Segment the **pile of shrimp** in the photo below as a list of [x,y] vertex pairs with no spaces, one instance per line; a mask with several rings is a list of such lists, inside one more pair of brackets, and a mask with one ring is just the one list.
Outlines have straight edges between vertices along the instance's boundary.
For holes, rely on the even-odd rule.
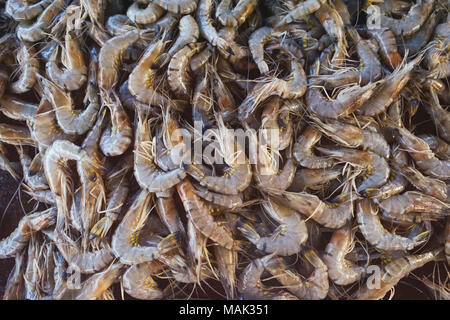
[[[196,298],[253,299],[393,299],[399,283],[415,278],[432,299],[449,299],[450,223],[450,112],[445,109],[450,103],[450,3],[446,0],[366,0],[360,1],[326,0],[9,0],[0,2],[0,167],[14,177],[34,209],[21,218],[15,231],[0,229],[6,236],[0,243],[0,259],[16,259],[2,294],[4,299],[192,299]],[[243,131],[256,156],[230,133],[231,129]],[[200,143],[187,144],[180,132],[202,138]],[[225,158],[223,162],[201,161],[199,154]],[[265,144],[254,132],[264,132]]]

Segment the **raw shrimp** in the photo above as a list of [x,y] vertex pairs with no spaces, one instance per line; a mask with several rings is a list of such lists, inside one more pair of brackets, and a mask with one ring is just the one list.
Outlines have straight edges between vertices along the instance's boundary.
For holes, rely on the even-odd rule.
[[418,169],[422,171],[424,174],[441,179],[446,180],[450,178],[450,160],[439,160],[431,150],[426,142],[414,135],[407,129],[397,127],[394,131],[396,139],[404,149],[413,159]]
[[322,225],[328,228],[335,229],[340,228],[346,224],[352,217],[353,201],[349,200],[342,200],[340,196],[335,203],[328,203],[324,202],[314,195],[304,192],[295,193],[286,191],[284,192],[273,192],[272,196],[278,198],[289,207],[310,218]]
[[90,277],[81,285],[82,289],[80,289],[75,299],[78,300],[95,300],[100,298],[105,291],[112,286],[112,284],[118,281],[123,271],[123,264],[119,263],[113,263],[108,268],[101,272],[95,274]]
[[410,79],[412,70],[422,59],[422,55],[419,55],[413,60],[404,65],[400,64],[388,77],[381,80],[381,83],[371,98],[361,105],[358,111],[362,114],[370,116],[376,115],[386,110],[386,108],[394,102],[400,92]]
[[283,259],[279,258],[273,259],[266,263],[266,269],[289,291],[299,298],[307,300],[323,300],[327,295],[329,290],[328,273],[327,265],[322,261],[314,250],[310,250],[304,254],[306,259],[314,266],[314,270],[310,277],[304,281],[300,275],[293,270],[287,268]]
[[425,237],[427,232],[420,234],[412,239],[400,236],[392,233],[385,229],[381,223],[378,215],[378,207],[369,199],[358,200],[356,207],[356,215],[360,231],[368,242],[379,250],[389,251],[404,250],[411,250],[426,241]]
[[126,15],[120,14],[115,14],[117,15],[110,16],[107,21],[105,26],[108,32],[114,36],[117,36],[128,32],[136,28],[133,24],[133,23]]
[[175,42],[171,46],[169,50],[165,55],[163,59],[160,63],[160,68],[166,65],[178,51],[187,45],[192,44],[196,42],[199,36],[199,29],[197,23],[194,18],[190,15],[186,15],[181,18],[178,25],[179,34]]
[[[291,143],[294,126],[289,110],[285,107],[279,109],[279,104],[280,98],[277,96],[273,96],[266,101],[261,117],[261,125],[260,130],[262,130],[262,139],[267,142],[267,146],[275,150],[285,150]],[[273,130],[277,131],[278,141],[273,141],[272,136]]]
[[51,208],[44,211],[39,212],[24,216],[20,221],[16,229],[7,237],[0,241],[0,259],[11,257],[18,253],[27,245],[30,238],[32,234],[37,232],[53,224],[55,220],[55,215],[56,213],[54,209]]
[[291,60],[290,65],[290,70],[291,72],[287,78],[281,79],[274,77],[269,77],[268,81],[258,83],[252,90],[239,107],[238,119],[242,121],[247,119],[254,111],[259,104],[271,96],[279,96],[284,99],[297,99],[303,96],[307,88],[306,74],[303,69],[302,64],[294,60]]
[[43,170],[42,163],[42,157],[40,153],[36,154],[33,160],[25,151],[24,151],[22,147],[15,147],[19,155],[21,164],[23,169],[23,177],[26,183],[33,191],[40,190],[44,190],[48,189],[47,181]]
[[125,292],[134,298],[139,299],[146,300],[150,300],[161,299],[164,293],[158,288],[158,284],[153,280],[152,276],[159,272],[162,267],[161,263],[155,261],[150,262],[146,262],[130,266],[124,274],[123,273],[122,281]]
[[314,155],[313,150],[314,145],[319,141],[322,136],[319,131],[311,127],[307,127],[301,135],[297,139],[294,145],[293,154],[298,163],[303,166],[312,169],[327,168],[333,166],[333,160],[329,158],[321,157]]
[[162,254],[173,249],[176,242],[176,234],[171,234],[165,238],[158,242],[156,246],[141,246],[138,242],[139,233],[145,224],[149,214],[151,213],[151,207],[152,195],[143,189],[135,199],[132,205],[128,210],[115,232],[112,238],[112,249],[115,255],[120,258],[121,263],[132,265],[155,260]]
[[358,281],[361,277],[365,269],[354,264],[344,257],[351,251],[353,243],[352,229],[350,224],[349,224],[335,231],[325,249],[325,254],[323,259],[328,268],[328,273],[331,280],[339,285],[347,285]]
[[405,277],[412,271],[422,266],[431,261],[436,261],[443,249],[436,249],[425,253],[414,255],[409,255],[396,259],[384,266],[381,275],[381,286],[377,288],[369,287],[367,284],[363,286],[353,295],[352,299],[365,300],[378,300],[383,298],[399,281]]
[[[59,125],[64,132],[71,135],[82,135],[90,129],[94,123],[100,106],[99,106],[98,101],[94,101],[88,105],[86,109],[81,112],[74,109],[74,102],[69,92],[66,92],[59,87],[54,83],[38,75],[38,78],[44,93],[52,105]],[[88,85],[95,85],[94,83]]]
[[186,234],[185,229],[179,215],[175,200],[175,192],[174,188],[170,188],[168,192],[170,193],[166,196],[158,196],[156,203],[156,209],[161,221],[163,222],[171,233],[178,233],[182,235],[182,236]]
[[[202,266],[203,260],[207,259],[208,261],[209,257],[208,256],[204,257],[204,254],[207,255],[206,250],[206,245],[208,238],[199,230],[194,226],[192,219],[188,219],[187,226],[186,237],[187,235],[187,251],[189,259],[193,274],[196,279],[196,282],[200,283],[200,279],[202,270]],[[218,227],[219,225],[223,228],[222,224],[217,223]],[[229,231],[224,229],[227,233]]]
[[254,61],[257,65],[260,72],[263,76],[269,72],[269,68],[267,64],[264,59],[264,45],[275,36],[279,35],[270,27],[261,27],[252,33],[250,37],[248,42],[250,51],[252,55]]
[[200,43],[194,43],[192,44],[188,44],[174,54],[168,66],[168,71],[167,78],[169,86],[171,90],[175,95],[177,97],[190,102],[192,88],[191,87],[190,79],[189,75],[187,71],[189,67],[189,62],[191,58],[202,50],[204,44]]
[[[433,135],[429,134],[422,134],[417,136],[419,138],[426,142],[429,146],[432,151],[441,159],[446,160],[450,160],[450,145],[445,141]],[[1,99],[0,102],[1,104]]]
[[276,24],[276,27],[281,27],[284,25],[289,24],[298,20],[306,17],[311,14],[320,9],[320,7],[327,1],[323,0],[307,0],[297,4],[295,8],[294,8]]
[[370,29],[369,32],[370,36],[377,41],[378,45],[378,53],[380,54],[382,62],[387,65],[390,70],[393,71],[401,64],[402,58],[397,49],[397,44],[395,36],[391,29]]
[[210,213],[209,207],[207,205],[200,197],[195,194],[193,185],[187,179],[177,184],[177,190],[189,219],[190,219],[196,229],[198,229],[203,235],[222,246],[230,250],[240,250],[240,242],[235,240],[222,228],[216,223]]
[[428,69],[430,72],[430,77],[440,79],[448,77],[450,74],[450,55],[448,52],[450,31],[449,33],[450,19],[447,14],[447,20],[443,23],[438,25],[435,30],[434,34],[435,34],[433,41],[429,44],[428,49],[426,53],[425,58]]
[[314,117],[313,119],[318,126],[320,131],[338,143],[351,148],[361,147],[365,150],[370,150],[375,153],[384,158],[389,158],[390,153],[390,149],[388,144],[383,136],[377,132],[366,129],[362,129],[357,127],[337,120],[330,119],[322,122],[320,119]]
[[344,148],[328,149],[321,147],[317,147],[318,150],[324,154],[345,162],[347,162],[358,167],[365,168],[365,173],[363,177],[363,181],[358,185],[357,192],[362,192],[369,188],[377,188],[383,186],[388,180],[390,172],[390,168],[386,160],[373,152]]
[[201,35],[214,47],[218,47],[222,50],[227,52],[231,54],[234,54],[231,48],[227,42],[222,38],[218,35],[217,31],[213,25],[213,22],[211,18],[211,15],[213,7],[213,0],[199,0],[198,11],[197,9],[196,17]]
[[45,9],[48,6],[54,1],[50,0],[42,0],[38,2],[32,4],[26,3],[26,4],[21,0],[6,0],[5,10],[7,14],[11,16],[14,20],[19,21],[25,21],[30,20],[40,15]]
[[444,201],[446,201],[448,197],[448,187],[446,183],[438,179],[433,178],[425,176],[417,169],[409,166],[405,166],[407,167],[402,167],[401,172],[410,183],[416,188],[423,193]]
[[261,237],[254,228],[248,223],[241,222],[237,227],[240,232],[259,249],[267,253],[276,253],[282,256],[287,256],[295,254],[301,250],[301,245],[308,239],[308,234],[305,222],[296,211],[284,206],[273,199],[269,198],[262,206],[267,214],[275,220],[279,224],[270,236]]
[[443,202],[431,196],[415,191],[408,191],[402,194],[393,196],[387,199],[378,202],[378,206],[382,209],[392,214],[400,215],[405,214],[411,212],[429,212],[441,214],[446,214],[450,212],[450,205]]
[[28,128],[24,126],[11,125],[4,123],[0,123],[0,142],[2,142],[14,145],[24,145],[35,146],[36,142],[32,138],[30,132]]
[[341,173],[341,169],[332,168],[316,169],[301,168],[297,170],[292,183],[288,190],[293,192],[297,192],[304,191],[307,189],[315,190],[319,190],[323,188],[330,181],[338,178]]
[[39,61],[38,61],[35,49],[32,46],[22,43],[18,52],[17,56],[18,64],[20,67],[20,77],[15,82],[11,83],[11,91],[14,93],[23,93],[27,92],[35,85],[36,81],[36,77],[39,72]]
[[150,24],[155,22],[162,17],[165,12],[163,8],[156,4],[149,1],[144,4],[140,3],[139,1],[135,1],[132,5],[128,7],[126,14],[131,21],[137,24]]
[[199,186],[194,186],[194,192],[199,196],[207,201],[212,203],[218,206],[230,209],[233,209],[241,207],[243,203],[242,195],[227,195],[210,191],[206,188]]
[[274,173],[270,160],[261,160],[261,156],[260,159],[255,166],[254,177],[256,184],[256,186],[262,190],[266,190],[269,191],[274,189],[282,191],[286,190],[292,183],[294,178],[297,167],[295,162],[292,157],[288,157],[285,163],[283,168]]
[[204,67],[206,63],[210,58],[212,54],[212,47],[208,44],[206,48],[204,49],[199,53],[190,59],[190,69],[193,73],[200,69]]
[[9,275],[6,285],[4,289],[4,293],[2,299],[5,300],[24,300],[24,279],[25,265],[26,267],[25,260],[25,252],[16,254],[15,258],[15,262],[14,266]]
[[276,292],[268,290],[269,288],[261,284],[261,277],[265,269],[265,267],[268,263],[274,256],[274,254],[270,254],[259,259],[252,260],[242,272],[239,278],[237,288],[239,293],[243,295],[244,298],[250,300],[254,299],[277,300],[299,300],[294,296],[286,292],[282,291]]
[[11,96],[7,95],[0,98],[0,110],[3,114],[12,119],[22,121],[33,122],[36,115],[38,105],[27,102],[18,98]]
[[436,92],[433,88],[430,88],[431,97],[430,102],[426,110],[428,112],[434,123],[440,136],[446,141],[450,141],[450,113],[442,107],[439,101],[439,98]]
[[152,0],[152,2],[160,6],[169,12],[176,14],[179,14],[184,15],[192,13],[197,7],[197,0]]
[[[60,87],[68,91],[78,90],[86,82],[88,71],[77,37],[74,31],[67,31],[65,37],[65,59],[62,59],[65,69],[66,70],[61,70],[58,65],[58,61],[56,59],[58,52],[58,47],[55,48],[51,57],[46,66],[46,72],[50,80]],[[96,71],[98,61],[96,55],[91,54],[91,62],[88,69],[95,74],[95,82],[97,74]]]
[[182,167],[166,172],[162,171],[156,166],[152,149],[152,139],[150,133],[150,122],[140,118],[137,125],[136,132],[134,170],[135,177],[139,185],[150,192],[162,192],[174,186],[186,177],[186,172]]

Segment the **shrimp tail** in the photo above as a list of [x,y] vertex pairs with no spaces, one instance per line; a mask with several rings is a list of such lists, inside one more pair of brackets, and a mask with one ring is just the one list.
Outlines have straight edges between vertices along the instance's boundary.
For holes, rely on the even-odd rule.
[[250,224],[245,222],[241,220],[240,219],[237,223],[237,229],[242,233],[244,237],[248,239],[250,242],[255,243],[260,239],[260,236],[254,228]]
[[107,233],[111,227],[114,221],[108,217],[106,216],[102,218],[92,227],[90,232],[92,237],[98,237],[103,238]]

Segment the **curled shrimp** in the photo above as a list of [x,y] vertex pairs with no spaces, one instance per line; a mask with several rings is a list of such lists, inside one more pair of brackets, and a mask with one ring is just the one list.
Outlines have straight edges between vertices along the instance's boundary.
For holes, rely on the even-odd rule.
[[201,200],[201,198],[195,194],[193,185],[188,180],[184,180],[177,185],[177,191],[183,203],[186,212],[194,227],[200,231],[203,235],[222,246],[230,250],[240,250],[240,242],[235,240],[222,228],[214,221],[209,209],[205,202]]
[[197,0],[153,0],[152,2],[160,6],[169,12],[176,14],[179,14],[184,15],[189,14],[196,10],[197,6]]
[[263,257],[259,259],[252,260],[242,272],[239,277],[237,288],[239,293],[244,296],[245,299],[250,299],[293,300],[299,300],[294,296],[286,292],[282,291],[275,292],[268,289],[269,288],[261,284],[261,277],[264,271],[265,271],[265,267],[274,256],[274,254],[270,254]]
[[301,245],[307,240],[308,234],[305,222],[296,211],[284,206],[273,199],[269,198],[266,203],[262,203],[266,213],[275,220],[279,224],[272,233],[273,234],[263,237],[261,237],[254,228],[248,223],[241,222],[236,228],[251,242],[260,250],[269,253],[275,253],[279,255],[286,256],[298,253],[301,249]]
[[190,79],[189,75],[187,71],[189,66],[189,62],[192,57],[196,54],[200,52],[203,47],[203,43],[196,43],[192,44],[188,44],[174,54],[168,66],[168,75],[167,77],[169,86],[175,96],[185,100],[190,101],[192,88],[191,89]]
[[152,261],[159,258],[160,255],[168,251],[172,250],[175,244],[175,235],[171,234],[157,243],[156,246],[142,246],[138,243],[139,233],[143,227],[151,211],[150,207],[152,199],[152,195],[143,189],[137,196],[116,230],[112,238],[112,249],[115,255],[120,258],[121,262],[129,265]]
[[10,87],[12,92],[17,93],[23,93],[27,92],[35,85],[36,81],[36,76],[39,71],[39,62],[37,58],[35,49],[31,45],[22,44],[17,55],[17,59],[20,66],[21,73],[19,79],[12,83]]
[[114,36],[120,35],[135,29],[135,26],[134,26],[132,21],[125,15],[121,14],[115,14],[117,15],[110,16],[107,21],[105,26],[108,32]]
[[335,231],[325,249],[325,254],[323,259],[328,268],[328,274],[331,280],[339,285],[347,285],[355,282],[359,280],[364,272],[364,268],[356,265],[344,258],[350,251],[353,245],[353,241],[351,225],[349,224]]
[[143,4],[136,0],[132,5],[128,7],[126,14],[131,21],[137,24],[150,24],[155,22],[162,17],[165,12],[163,8],[156,4],[151,2],[147,2]]
[[381,286],[377,287],[369,287],[367,284],[363,286],[354,294],[352,298],[362,300],[378,300],[383,298],[398,282],[412,271],[422,266],[431,261],[436,261],[442,250],[443,249],[436,249],[425,253],[414,255],[409,255],[396,259],[384,266],[381,275]]
[[136,134],[135,149],[134,172],[135,177],[139,185],[150,192],[162,192],[174,186],[186,177],[186,172],[183,168],[179,168],[166,172],[162,171],[156,166],[152,150],[152,145],[150,133],[150,122],[140,118],[137,125]]
[[247,119],[254,111],[259,104],[271,96],[279,96],[284,99],[297,99],[301,97],[305,94],[307,88],[306,75],[301,64],[297,61],[291,60],[290,66],[291,72],[289,76],[285,79],[273,77],[267,82],[258,83],[244,100],[239,107],[238,119],[242,121]]
[[365,150],[370,150],[382,157],[387,159],[390,155],[390,149],[388,144],[383,136],[377,132],[367,129],[362,129],[352,125],[336,120],[331,119],[324,121],[314,117],[313,119],[318,126],[320,131],[325,134],[330,138],[347,147],[354,148],[361,147]]
[[301,299],[310,300],[323,300],[327,295],[329,290],[328,273],[327,265],[322,261],[314,250],[310,250],[304,254],[306,259],[313,265],[314,270],[310,277],[304,281],[300,275],[292,269],[288,269],[283,259],[281,258],[271,259],[266,265],[266,269],[290,292]]
[[392,214],[400,215],[405,214],[411,212],[431,212],[441,214],[449,213],[450,205],[433,197],[416,191],[408,191],[402,194],[393,196],[387,199],[378,202],[378,206],[383,210],[388,212]]
[[31,4],[24,4],[24,2],[20,0],[7,0],[5,7],[6,13],[11,16],[14,20],[19,21],[24,21],[31,20],[36,17],[40,15],[45,9],[48,6],[54,1],[50,0],[42,0],[38,2]]
[[434,34],[434,38],[427,48],[429,48],[425,56],[425,61],[430,72],[430,77],[440,79],[448,77],[450,74],[450,57],[448,52],[449,40],[449,31],[450,19],[447,15],[447,21],[443,23],[438,25],[435,29]]
[[423,243],[427,239],[423,239],[426,234],[419,234],[416,238],[412,239],[400,236],[392,233],[385,229],[381,223],[378,215],[378,207],[369,199],[358,200],[356,207],[356,215],[359,227],[359,229],[367,241],[372,245],[378,249],[386,251],[405,250],[410,250]]
[[158,285],[152,276],[158,273],[162,267],[162,264],[157,261],[152,261],[150,262],[146,262],[130,266],[124,274],[123,273],[122,281],[125,292],[134,298],[139,299],[145,300],[149,300],[162,299],[163,293],[158,287]]
[[340,228],[346,224],[350,220],[352,216],[353,202],[350,200],[346,201],[338,197],[337,201],[333,203],[327,203],[321,200],[315,195],[304,192],[300,192],[296,193],[283,191],[285,192],[272,192],[272,196],[273,196],[279,199],[289,207],[293,209],[324,226],[328,228],[335,229]]
[[197,11],[196,18],[199,27],[200,33],[213,47],[218,47],[222,50],[227,52],[231,54],[234,54],[230,46],[224,39],[219,36],[217,31],[214,27],[212,23],[211,15],[213,7],[213,0],[199,0],[199,3]]
[[414,135],[408,129],[397,127],[394,131],[397,140],[413,159],[418,169],[422,171],[424,174],[441,179],[446,180],[450,178],[450,160],[441,160],[436,157],[426,142]]
[[248,42],[250,51],[252,55],[254,62],[256,63],[261,74],[266,74],[269,72],[269,68],[267,64],[264,59],[264,44],[271,40],[274,35],[277,35],[273,29],[269,27],[261,27],[253,32],[250,37]]
[[235,7],[231,10],[230,9],[232,2],[227,0],[223,0],[217,7],[216,12],[216,17],[223,26],[230,27],[234,28],[244,23],[247,18],[251,15],[255,8],[257,4],[257,0],[239,0]]
[[195,194],[209,202],[213,203],[215,205],[226,208],[231,209],[237,208],[243,205],[243,200],[241,195],[227,195],[210,191],[206,188],[199,186],[194,186],[194,190]]
[[362,192],[369,188],[377,188],[383,186],[388,180],[390,172],[390,166],[384,158],[370,151],[369,152],[352,149],[344,148],[328,149],[320,147],[316,149],[324,154],[342,161],[348,162],[355,166],[365,168],[365,174],[363,177],[363,181],[358,185],[357,192]]
[[327,168],[333,166],[333,160],[329,158],[321,157],[314,155],[313,150],[314,145],[319,141],[322,136],[320,132],[312,127],[307,127],[295,142],[293,150],[293,155],[299,164],[304,167],[312,169]]
[[373,29],[368,31],[370,35],[378,44],[378,53],[380,54],[382,62],[392,71],[396,69],[402,62],[402,58],[399,52],[398,52],[396,39],[394,33],[389,29]]
[[[293,132],[294,127],[293,122],[290,116],[289,110],[285,107],[279,109],[279,100],[280,100],[278,96],[275,96],[268,99],[264,109],[261,116],[261,128],[263,133],[262,138],[268,141],[267,146],[275,150],[283,150],[287,148],[291,143]],[[278,141],[273,142],[271,138],[272,138],[272,130],[276,130],[278,135]]]
[[35,233],[53,224],[55,219],[56,211],[51,207],[50,209],[25,216],[20,220],[18,225],[16,229],[7,237],[0,241],[0,259],[11,257],[20,252],[27,245],[32,233]]
[[256,182],[257,187],[263,190],[267,190],[269,191],[274,189],[282,191],[286,190],[291,185],[294,178],[297,167],[295,162],[293,158],[289,157],[286,161],[283,168],[274,173],[274,171],[270,160],[261,160],[255,165],[254,178]]

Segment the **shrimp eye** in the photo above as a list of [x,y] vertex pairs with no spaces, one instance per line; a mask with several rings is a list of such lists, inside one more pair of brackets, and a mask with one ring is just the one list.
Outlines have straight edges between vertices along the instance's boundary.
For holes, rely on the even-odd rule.
[[419,101],[416,99],[412,99],[410,102],[411,104],[415,106],[419,105]]

